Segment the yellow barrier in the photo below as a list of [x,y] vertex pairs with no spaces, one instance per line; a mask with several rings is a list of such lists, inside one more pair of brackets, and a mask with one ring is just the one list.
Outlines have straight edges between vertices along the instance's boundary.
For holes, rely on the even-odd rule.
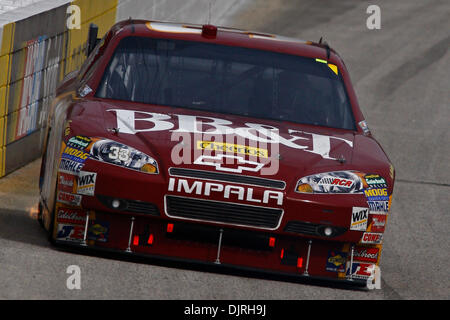
[[5,156],[6,134],[6,121],[8,96],[9,86],[8,84],[10,68],[10,53],[12,50],[12,41],[14,37],[14,23],[8,23],[3,28],[3,32],[0,51],[0,177],[5,175]]
[[[40,146],[41,134],[45,124],[44,120],[50,102],[54,96],[56,86],[68,73],[78,69],[84,61],[89,24],[94,23],[99,26],[99,36],[103,36],[116,21],[116,13],[118,0],[76,0],[63,6],[51,9],[43,15],[39,13],[22,20],[15,21],[3,26],[0,50],[0,178],[40,156],[42,151]],[[66,25],[68,5],[77,5],[80,9],[81,29],[68,29]]]

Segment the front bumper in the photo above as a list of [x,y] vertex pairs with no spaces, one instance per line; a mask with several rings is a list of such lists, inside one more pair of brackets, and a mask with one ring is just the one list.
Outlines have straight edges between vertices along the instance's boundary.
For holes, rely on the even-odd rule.
[[[168,184],[170,176],[163,173],[149,177],[129,170],[120,170],[110,165],[99,166],[89,160],[83,169],[87,172],[96,172],[95,194],[83,195],[80,204],[58,203],[55,212],[55,226],[52,234],[55,243],[75,248],[117,253],[137,257],[149,257],[179,261],[186,261],[208,266],[261,272],[303,279],[324,279],[362,286],[374,275],[369,268],[378,264],[382,246],[367,246],[367,250],[377,250],[377,254],[358,261],[354,254],[364,232],[349,230],[351,211],[352,206],[368,206],[362,195],[351,195],[338,202],[303,194],[302,198],[283,189],[283,202],[281,206],[270,205],[280,211],[279,220],[270,225],[256,225],[259,221],[253,217],[249,220],[246,212],[232,220],[222,214],[207,215],[209,211],[204,206],[196,211],[205,212],[203,216],[186,217],[168,210],[167,198],[197,200],[206,203],[225,203],[224,213],[236,214],[233,205],[249,208],[253,204],[234,201],[221,201],[200,195],[186,194],[175,188],[171,190]],[[252,200],[263,198],[264,187],[252,186]],[[325,226],[332,226],[336,232],[328,237],[321,233]],[[185,206],[199,206],[198,202],[182,202],[177,204],[179,212]],[[185,177],[187,183],[193,183],[199,179]],[[258,214],[264,206],[258,204],[254,210]],[[113,199],[119,200],[119,205],[114,208]],[[214,212],[221,208],[211,207]]]

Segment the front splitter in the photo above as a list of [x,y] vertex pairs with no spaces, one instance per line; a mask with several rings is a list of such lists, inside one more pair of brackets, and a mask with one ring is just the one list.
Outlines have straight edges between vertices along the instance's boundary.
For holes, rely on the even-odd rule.
[[176,257],[146,254],[130,251],[99,247],[81,245],[77,243],[57,240],[51,242],[57,247],[77,253],[87,254],[89,255],[115,259],[120,258],[134,262],[150,264],[167,267],[172,267],[182,269],[187,269],[206,272],[221,272],[233,275],[280,281],[290,282],[343,289],[364,289],[368,290],[367,281],[362,279],[332,278],[301,274],[288,273],[266,269],[262,269],[223,263],[219,263],[190,259],[181,259]]

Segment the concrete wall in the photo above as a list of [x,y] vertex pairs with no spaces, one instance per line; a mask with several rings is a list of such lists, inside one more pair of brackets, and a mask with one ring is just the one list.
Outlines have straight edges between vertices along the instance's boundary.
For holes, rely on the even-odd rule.
[[[49,105],[54,97],[55,88],[65,75],[74,70],[78,69],[85,59],[85,50],[89,24],[93,22],[99,26],[100,37],[116,22],[131,17],[135,18],[197,23],[201,24],[209,22],[219,25],[225,25],[229,16],[248,0],[94,0],[0,0],[0,5],[5,5],[0,12],[0,178],[41,156],[45,121]],[[81,29],[68,29],[67,24],[73,11],[66,12],[72,4],[80,7]]]

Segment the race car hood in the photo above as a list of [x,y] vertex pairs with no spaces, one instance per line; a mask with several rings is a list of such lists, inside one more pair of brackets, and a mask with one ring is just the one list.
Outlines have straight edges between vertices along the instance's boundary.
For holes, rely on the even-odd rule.
[[369,162],[372,172],[386,169],[386,157],[374,139],[358,134],[353,131],[300,124],[284,121],[277,121],[179,108],[162,106],[152,106],[136,103],[95,101],[91,100],[76,104],[72,112],[72,127],[80,127],[76,130],[88,135],[106,138],[117,141],[137,149],[156,159],[161,173],[167,172],[169,168],[176,167],[264,177],[264,178],[284,181],[288,184],[295,184],[298,179],[310,174],[340,170],[354,170],[365,171]]

